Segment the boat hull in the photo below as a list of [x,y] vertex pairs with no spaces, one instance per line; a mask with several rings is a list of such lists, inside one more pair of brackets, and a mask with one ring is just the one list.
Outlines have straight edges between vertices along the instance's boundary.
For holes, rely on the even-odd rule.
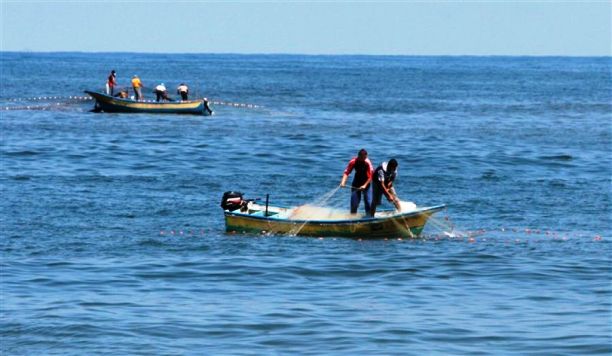
[[154,102],[136,101],[128,99],[123,99],[96,92],[84,91],[89,95],[96,100],[96,111],[119,113],[147,113],[170,114],[179,114],[202,115],[209,116],[212,112],[205,100],[175,101],[177,102]]
[[247,213],[225,211],[226,231],[232,233],[267,233],[319,237],[328,237],[332,236],[356,238],[382,238],[415,237],[420,236],[429,218],[435,213],[446,207],[442,205],[434,207],[418,209],[412,212],[401,214],[392,214],[383,217],[340,220],[300,220],[280,219],[273,216],[267,218],[264,213],[259,216]]

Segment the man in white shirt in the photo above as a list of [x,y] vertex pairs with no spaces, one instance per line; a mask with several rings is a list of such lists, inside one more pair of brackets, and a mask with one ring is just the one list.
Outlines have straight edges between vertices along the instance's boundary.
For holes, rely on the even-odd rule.
[[163,82],[161,84],[156,86],[154,91],[156,95],[156,100],[158,103],[161,99],[165,100],[172,101],[168,96],[167,94],[167,90]]
[[188,95],[189,89],[187,85],[183,83],[181,83],[177,88],[177,93],[181,96],[181,100],[185,101],[188,100]]

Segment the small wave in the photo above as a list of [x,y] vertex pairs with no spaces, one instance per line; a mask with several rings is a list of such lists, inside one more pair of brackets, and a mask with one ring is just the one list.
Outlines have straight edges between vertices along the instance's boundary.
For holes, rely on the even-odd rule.
[[540,159],[547,160],[551,160],[566,161],[573,160],[574,157],[570,155],[563,154],[559,155],[543,156],[541,156],[537,157]]
[[94,175],[80,175],[79,177],[82,182],[113,182],[114,178],[110,176]]
[[156,211],[155,214],[161,216],[168,216],[172,214],[173,212],[173,210],[165,208],[163,208],[161,209]]
[[162,247],[167,245],[163,242],[158,240],[152,239],[146,239],[139,242],[138,241],[138,246],[147,247]]
[[82,154],[68,154],[66,157],[70,159],[81,159],[88,158],[88,155]]
[[31,179],[32,177],[28,175],[16,175],[14,176],[10,176],[11,179],[18,181],[26,181]]
[[126,212],[124,213],[114,214],[114,217],[121,218],[127,218],[132,219],[136,217],[136,214],[131,212]]
[[74,263],[63,261],[54,261],[52,262],[46,263],[45,266],[50,267],[61,267],[72,266],[73,264]]
[[481,175],[481,179],[485,180],[489,180],[494,181],[500,180],[500,177],[495,174],[497,173],[493,170],[488,170],[482,173],[484,174]]
[[103,302],[99,301],[93,302],[87,301],[83,301],[78,303],[78,305],[85,308],[106,307],[138,307],[138,305],[133,303],[125,302]]
[[165,144],[172,143],[173,141],[165,139],[146,139],[143,141],[147,143],[158,144]]
[[131,168],[135,170],[142,170],[155,169],[159,167],[157,165],[149,164],[145,164],[140,163],[133,165]]
[[23,150],[25,151],[16,151],[8,152],[4,153],[8,156],[15,157],[22,157],[35,156],[41,154],[40,152],[28,150]]

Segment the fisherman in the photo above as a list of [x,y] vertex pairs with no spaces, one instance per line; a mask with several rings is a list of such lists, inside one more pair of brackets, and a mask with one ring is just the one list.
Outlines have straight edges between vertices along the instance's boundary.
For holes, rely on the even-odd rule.
[[189,89],[187,85],[183,83],[181,83],[177,88],[177,95],[178,93],[181,97],[181,100],[185,101],[188,100],[188,95]]
[[374,217],[377,205],[380,205],[382,201],[382,195],[384,194],[388,201],[394,204],[397,211],[401,211],[400,201],[393,187],[393,183],[397,176],[397,172],[398,162],[392,158],[388,162],[384,162],[379,166],[378,166],[374,172],[372,180],[373,192],[372,202],[370,210],[371,216]]
[[352,158],[349,162],[343,174],[340,185],[341,187],[345,187],[348,177],[354,169],[355,173],[351,186],[351,191],[350,210],[351,214],[356,214],[363,194],[364,204],[366,215],[370,214],[371,207],[370,198],[370,183],[372,180],[373,167],[371,162],[367,157],[368,153],[365,149],[361,149],[358,153],[357,157]]
[[106,94],[112,96],[114,95],[114,88],[116,85],[117,84],[116,79],[116,71],[114,70],[113,69],[108,77],[106,85]]
[[143,85],[137,75],[134,75],[132,81],[132,86],[134,90],[136,102],[144,99],[143,95],[142,94],[141,89],[143,86]]
[[154,92],[156,95],[156,101],[158,102],[161,100],[173,101],[172,99],[168,97],[167,92],[167,90],[163,82],[160,85],[156,86]]
[[118,97],[123,99],[127,99],[129,95],[127,89],[123,89],[117,94],[113,96]]

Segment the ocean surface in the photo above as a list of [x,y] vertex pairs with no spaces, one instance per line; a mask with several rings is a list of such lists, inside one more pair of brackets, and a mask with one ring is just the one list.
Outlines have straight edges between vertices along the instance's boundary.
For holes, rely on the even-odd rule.
[[[2,53],[0,105],[0,188],[0,352],[4,355],[75,354],[209,354],[378,354],[391,355],[454,354],[609,355],[612,351],[612,227],[611,220],[612,134],[612,58],[347,56],[30,53]],[[270,194],[271,204],[294,206],[311,202],[338,187],[346,163],[364,147],[375,165],[394,157],[399,161],[398,196],[421,206],[447,204],[447,209],[434,217],[420,239],[382,240],[227,234],[219,202],[224,191],[237,190],[254,199]],[[163,82],[171,89],[186,81],[193,93],[217,103],[214,117],[92,113],[93,102],[82,98],[85,89],[101,90],[111,69],[115,69],[121,85],[137,73],[148,88]],[[348,209],[350,192],[340,189],[327,204]]]

